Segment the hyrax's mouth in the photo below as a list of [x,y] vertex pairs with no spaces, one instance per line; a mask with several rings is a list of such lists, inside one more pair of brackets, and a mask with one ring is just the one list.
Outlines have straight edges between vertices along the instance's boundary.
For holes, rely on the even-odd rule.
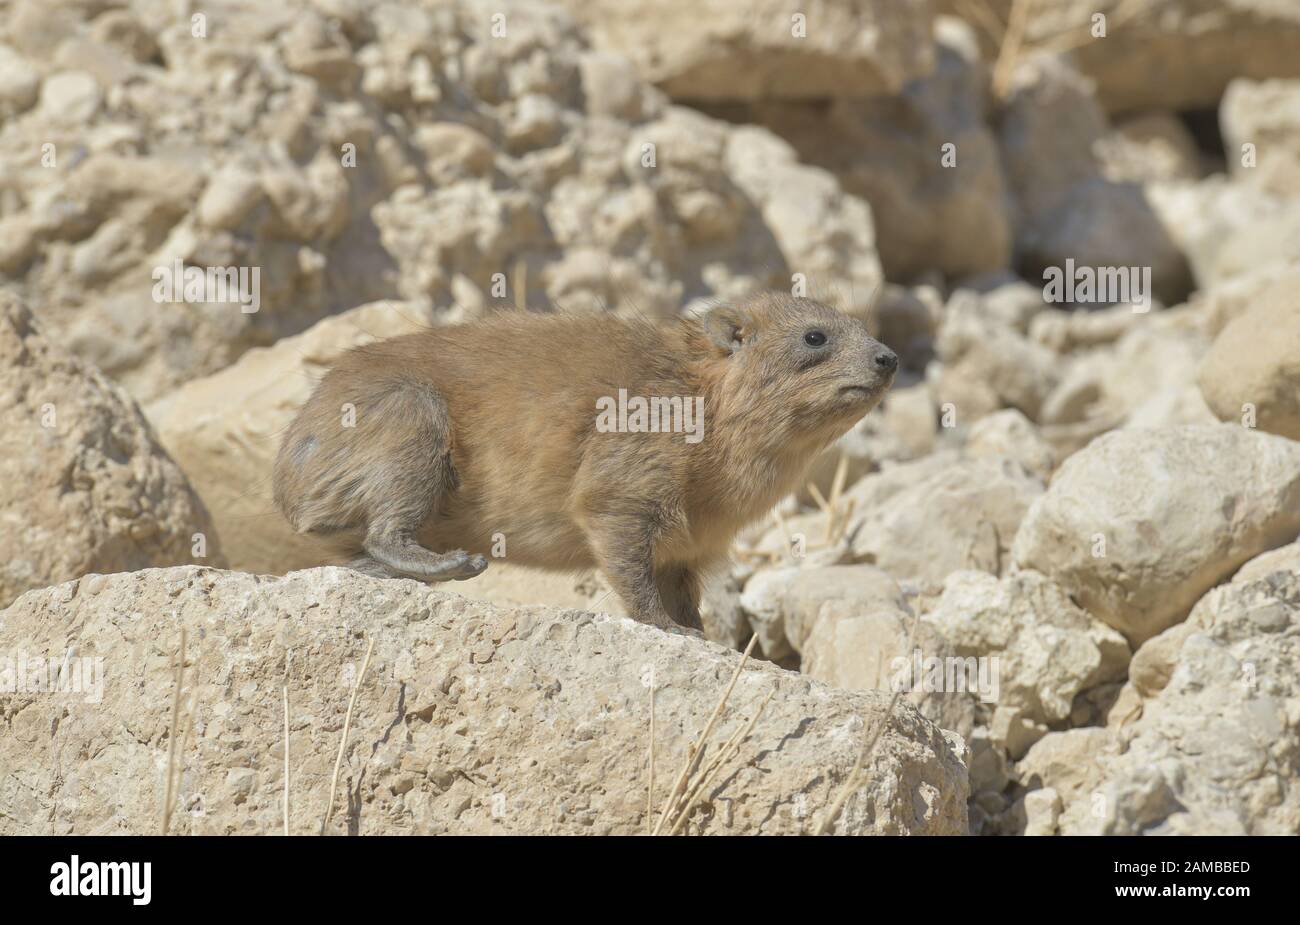
[[841,387],[841,393],[871,398],[877,397],[889,386],[892,380],[892,376],[885,380],[871,384],[859,383],[849,384]]

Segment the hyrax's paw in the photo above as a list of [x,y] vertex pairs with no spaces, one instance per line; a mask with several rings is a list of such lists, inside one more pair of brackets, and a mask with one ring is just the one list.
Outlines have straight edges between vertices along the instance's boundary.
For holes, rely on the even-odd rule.
[[488,567],[488,560],[485,556],[478,554],[471,555],[461,550],[456,550],[446,555],[446,561],[449,567],[447,574],[448,580],[464,580],[472,578],[482,573]]

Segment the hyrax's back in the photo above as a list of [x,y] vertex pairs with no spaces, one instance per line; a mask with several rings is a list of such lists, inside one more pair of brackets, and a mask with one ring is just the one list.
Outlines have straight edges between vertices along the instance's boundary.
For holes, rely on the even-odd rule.
[[[641,382],[668,389],[680,370],[666,352],[663,330],[609,316],[584,317],[512,314],[469,325],[435,329],[365,346],[346,353],[323,379],[286,435],[276,462],[274,484],[277,503],[297,530],[332,540],[342,554],[354,555],[375,545],[399,564],[388,567],[425,579],[472,577],[486,564],[482,559],[502,537],[511,562],[554,568],[584,568],[593,564],[575,517],[574,485],[595,420],[597,399]],[[481,556],[454,555],[444,565],[420,546],[435,550],[458,548]]]

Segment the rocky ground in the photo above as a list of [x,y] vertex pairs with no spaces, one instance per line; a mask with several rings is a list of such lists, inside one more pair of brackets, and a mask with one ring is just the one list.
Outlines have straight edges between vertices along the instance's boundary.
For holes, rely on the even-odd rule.
[[[176,832],[279,832],[287,790],[293,832],[643,832],[756,635],[711,742],[740,742],[682,819],[682,832],[1025,834],[1300,833],[1300,54],[1300,7],[1264,0],[829,0],[805,15],[772,0],[495,2],[20,0],[0,6],[0,408],[0,833],[156,831],[170,785]],[[764,287],[803,290],[864,319],[904,362],[887,400],[811,469],[808,486],[738,540],[732,568],[706,594],[706,643],[628,622],[599,576],[537,575],[501,562],[450,592],[333,569],[273,511],[268,479],[279,436],[333,357],[357,343],[518,306],[665,316]],[[260,267],[260,304],[156,300],[154,270],[175,265]],[[1044,274],[1068,266],[1149,270],[1151,304],[1087,296],[1050,303]],[[100,665],[101,690],[50,691],[50,664]],[[923,676],[890,710],[890,690],[916,658]],[[853,766],[873,729],[884,732],[859,775]]]

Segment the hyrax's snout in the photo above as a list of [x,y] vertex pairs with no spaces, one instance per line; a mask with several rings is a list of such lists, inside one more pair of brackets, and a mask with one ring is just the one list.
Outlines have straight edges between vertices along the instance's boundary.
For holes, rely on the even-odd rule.
[[857,346],[854,355],[855,364],[866,380],[880,383],[887,386],[891,381],[899,365],[898,355],[886,345],[869,336],[864,336]]
[[841,386],[841,394],[856,402],[866,401],[870,407],[891,386],[899,365],[899,358],[893,350],[868,335],[861,333],[853,339],[844,356],[844,364],[841,368],[844,380]]
[[898,357],[896,353],[882,344],[877,343],[873,360],[874,366],[884,374],[894,373],[898,366]]

